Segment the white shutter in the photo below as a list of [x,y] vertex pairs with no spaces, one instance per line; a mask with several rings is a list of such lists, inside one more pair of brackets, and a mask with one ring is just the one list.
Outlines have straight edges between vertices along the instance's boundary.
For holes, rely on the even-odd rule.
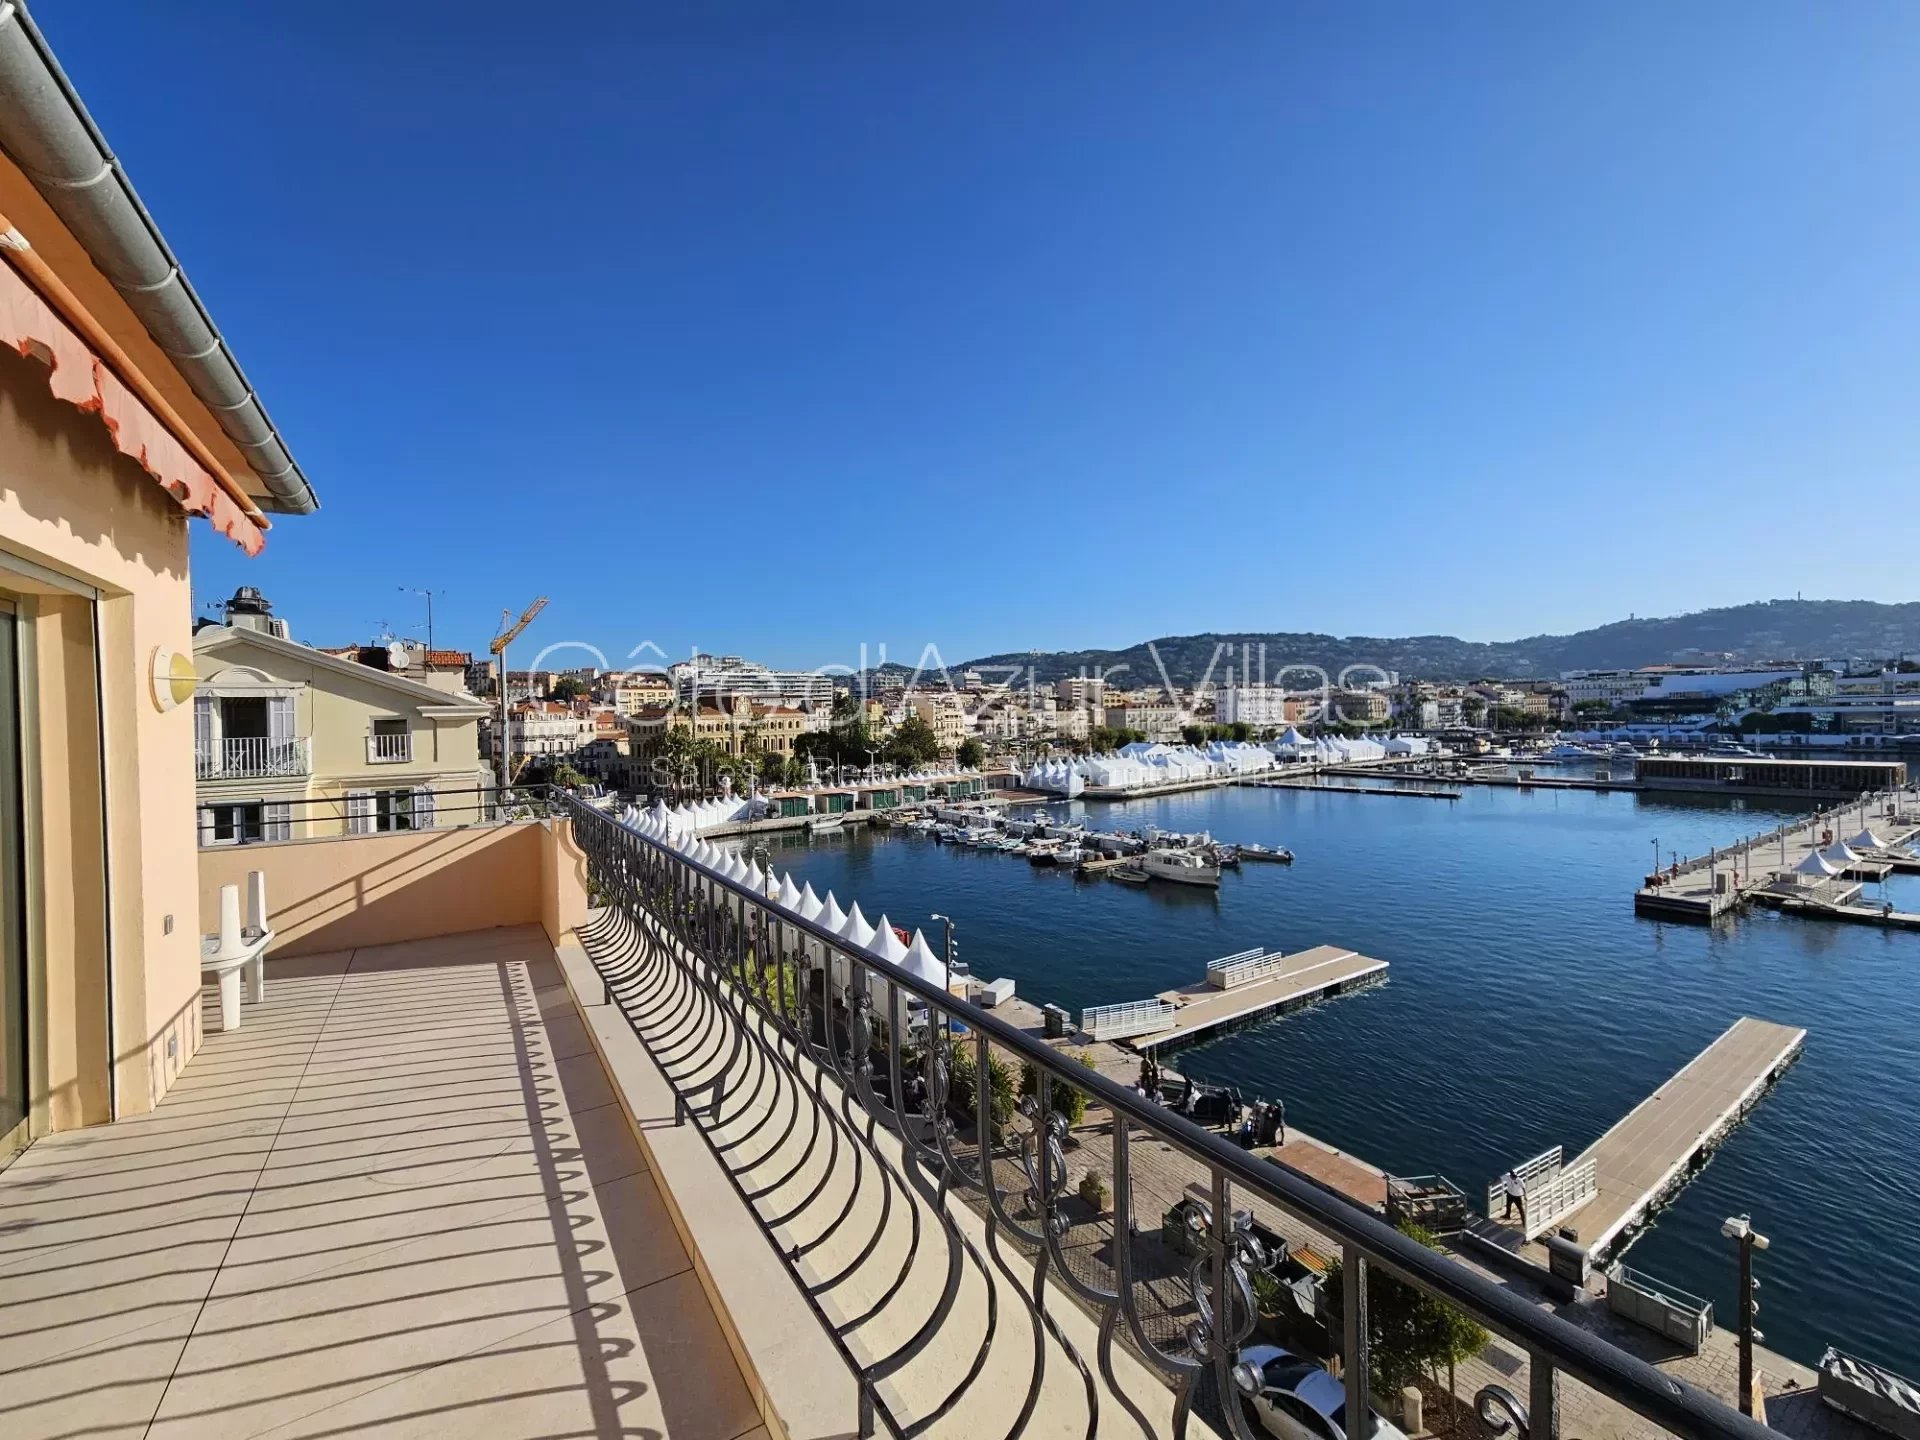
[[274,696],[269,698],[268,709],[269,738],[276,746],[285,744],[293,738],[294,726],[294,698],[290,696]]
[[204,805],[197,809],[198,823],[197,837],[199,845],[206,846],[221,843],[215,839],[215,818],[213,809]]
[[374,805],[372,793],[367,791],[350,791],[347,796],[348,834],[361,835],[374,833]]
[[435,828],[435,792],[429,787],[417,787],[412,793],[412,817],[413,829]]
[[202,773],[209,773],[216,769],[212,764],[214,752],[214,697],[210,695],[196,695],[194,702],[195,744],[197,767]]
[[267,841],[282,841],[291,839],[291,806],[284,802],[269,802],[263,805],[263,839]]

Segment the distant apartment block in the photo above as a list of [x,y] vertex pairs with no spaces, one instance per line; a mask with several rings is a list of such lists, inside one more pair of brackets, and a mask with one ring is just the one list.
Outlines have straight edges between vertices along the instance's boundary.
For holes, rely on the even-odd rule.
[[833,698],[833,677],[809,672],[775,670],[737,656],[703,656],[671,666],[669,672],[678,701],[686,702],[742,697],[768,703],[777,702],[791,704],[811,703],[831,705]]

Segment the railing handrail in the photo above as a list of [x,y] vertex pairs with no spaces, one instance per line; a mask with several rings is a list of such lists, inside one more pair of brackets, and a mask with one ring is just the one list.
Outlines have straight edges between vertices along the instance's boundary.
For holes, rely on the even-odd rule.
[[196,778],[269,778],[274,776],[306,774],[311,771],[311,736],[299,736],[277,739],[270,737],[222,736],[196,742],[195,751]]
[[771,913],[776,922],[851,959],[887,980],[896,990],[937,1006],[999,1048],[1076,1088],[1121,1120],[1161,1134],[1252,1195],[1261,1196],[1396,1276],[1472,1313],[1488,1328],[1612,1399],[1673,1433],[1699,1440],[1765,1440],[1774,1433],[1707,1393],[1676,1379],[1394,1228],[1381,1218],[1285,1165],[1264,1160],[1094,1069],[1076,1065],[1053,1048],[972,1002],[956,996],[868,950],[855,950],[843,937],[745,885],[690,860],[684,853],[567,793],[560,801],[580,821],[611,827],[630,843],[645,847],[697,873],[703,883]]

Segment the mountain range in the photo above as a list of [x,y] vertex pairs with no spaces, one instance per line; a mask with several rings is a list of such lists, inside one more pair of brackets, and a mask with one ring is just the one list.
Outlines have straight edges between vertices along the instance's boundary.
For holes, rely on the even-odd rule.
[[[1532,636],[1505,642],[1471,642],[1447,635],[1341,636],[1307,632],[1226,632],[1164,637],[1120,649],[1012,652],[979,657],[951,667],[954,672],[972,668],[989,675],[1017,669],[1023,685],[1030,667],[1036,684],[1082,674],[1122,674],[1126,684],[1158,684],[1162,676],[1183,687],[1249,670],[1257,681],[1263,666],[1266,678],[1282,684],[1278,671],[1287,664],[1315,665],[1335,676],[1350,665],[1373,665],[1408,678],[1463,681],[1486,677],[1553,678],[1568,670],[1626,668],[1659,663],[1749,663],[1787,659],[1889,659],[1920,650],[1920,602],[1893,604],[1859,600],[1792,600],[1765,601],[1669,617],[1628,619],[1569,634]],[[911,668],[888,665],[889,673]]]

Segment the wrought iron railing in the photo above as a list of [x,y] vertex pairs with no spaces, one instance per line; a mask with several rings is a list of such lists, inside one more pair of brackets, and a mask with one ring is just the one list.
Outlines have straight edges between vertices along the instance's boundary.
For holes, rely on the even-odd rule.
[[[1244,1397],[1260,1387],[1259,1371],[1239,1358],[1259,1314],[1255,1288],[1279,1247],[1259,1215],[1291,1217],[1339,1252],[1345,1303],[1326,1323],[1344,1362],[1345,1415],[1369,1415],[1367,1275],[1386,1274],[1457,1307],[1526,1355],[1526,1400],[1492,1384],[1475,1396],[1482,1421],[1513,1440],[1557,1440],[1562,1376],[1577,1380],[1668,1432],[1701,1440],[1761,1440],[1767,1429],[1409,1236],[1305,1176],[1239,1148],[946,990],[944,975],[896,963],[850,937],[861,925],[810,896],[762,894],[737,858],[738,880],[576,798],[566,798],[597,908],[580,935],[608,990],[678,1096],[677,1122],[697,1125],[846,1364],[859,1390],[861,1434],[921,1435],[1006,1381],[993,1356],[1013,1348],[1027,1392],[983,1397],[1004,1407],[1000,1419],[966,1434],[1062,1433],[1057,1414],[1041,1418],[1043,1387],[1068,1391],[1081,1416],[1064,1433],[1177,1435],[1208,1425],[1254,1440]],[[1075,1093],[1108,1124],[1073,1123]],[[1109,1166],[1089,1188],[1089,1154]]]
[[228,737],[199,741],[196,746],[196,779],[296,777],[311,774],[311,737],[277,740],[260,737]]
[[371,731],[366,738],[366,760],[367,764],[406,763],[411,761],[411,731],[390,732],[382,731]]

